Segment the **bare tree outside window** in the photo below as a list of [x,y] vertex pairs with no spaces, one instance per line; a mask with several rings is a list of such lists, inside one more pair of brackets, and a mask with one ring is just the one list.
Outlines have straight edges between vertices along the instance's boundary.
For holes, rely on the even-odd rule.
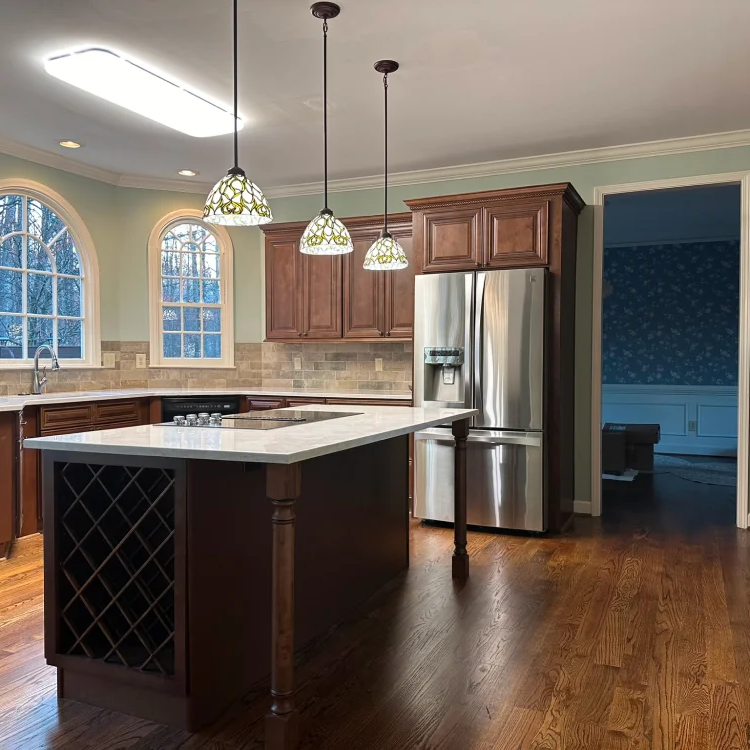
[[167,228],[161,239],[161,287],[162,355],[165,359],[220,359],[222,355],[222,304],[220,284],[221,273],[219,248],[216,237],[202,224],[182,221]]
[[0,195],[0,359],[30,359],[39,345],[48,344],[54,347],[61,359],[80,359],[84,358],[83,315],[83,269],[74,240],[62,219],[41,201],[21,194]]

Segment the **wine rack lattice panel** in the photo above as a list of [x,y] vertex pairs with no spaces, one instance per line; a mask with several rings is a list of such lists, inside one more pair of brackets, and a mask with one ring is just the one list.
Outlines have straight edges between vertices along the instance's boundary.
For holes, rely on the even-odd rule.
[[84,657],[145,672],[171,676],[175,674],[175,472],[169,469],[138,466],[99,465],[69,462],[55,464],[55,477],[57,512],[56,544],[58,564],[58,649],[61,654]]

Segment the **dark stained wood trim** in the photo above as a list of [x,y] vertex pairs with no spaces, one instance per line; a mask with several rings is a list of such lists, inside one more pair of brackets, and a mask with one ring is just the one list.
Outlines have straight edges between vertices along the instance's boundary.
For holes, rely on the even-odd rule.
[[[43,516],[42,509],[41,474],[41,459],[39,451],[20,446],[19,453],[20,458],[18,512],[17,523],[17,536],[21,537],[40,531]],[[40,437],[38,407],[30,407],[26,406],[23,410],[19,425],[23,438]]]
[[492,191],[488,191],[405,200],[404,202],[412,211],[439,206],[456,206],[476,204],[505,200],[512,201],[528,197],[547,197],[564,196],[564,200],[574,212],[579,213],[585,207],[585,203],[573,186],[569,183],[556,183],[556,184],[516,187]]
[[17,428],[17,412],[0,412],[0,557],[7,557],[15,535],[15,527],[17,479],[17,447],[18,443]]

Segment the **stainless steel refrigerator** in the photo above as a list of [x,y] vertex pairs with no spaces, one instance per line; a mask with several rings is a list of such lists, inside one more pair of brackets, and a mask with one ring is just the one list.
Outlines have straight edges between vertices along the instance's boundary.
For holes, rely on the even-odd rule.
[[[468,523],[498,528],[543,531],[547,528],[544,451],[545,447],[545,268],[420,275],[416,277],[414,347],[414,405],[478,408],[467,442],[468,504]],[[419,431],[415,436],[415,481],[414,516],[439,521],[453,521],[453,438],[449,427]]]

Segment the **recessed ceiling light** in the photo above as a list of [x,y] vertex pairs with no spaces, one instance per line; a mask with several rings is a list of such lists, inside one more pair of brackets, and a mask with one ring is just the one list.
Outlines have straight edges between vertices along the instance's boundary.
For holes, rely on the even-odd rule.
[[[45,61],[45,68],[48,73],[72,85],[162,124],[194,137],[216,136],[233,132],[235,119],[231,113],[150,70],[109,50],[91,48],[50,58]],[[242,129],[242,121],[238,119],[238,129]]]
[[66,148],[75,149],[82,147],[81,143],[71,140],[59,140],[59,145]]
[[183,169],[178,171],[178,174],[182,176],[190,177],[198,175],[198,173],[199,172],[188,169]]

